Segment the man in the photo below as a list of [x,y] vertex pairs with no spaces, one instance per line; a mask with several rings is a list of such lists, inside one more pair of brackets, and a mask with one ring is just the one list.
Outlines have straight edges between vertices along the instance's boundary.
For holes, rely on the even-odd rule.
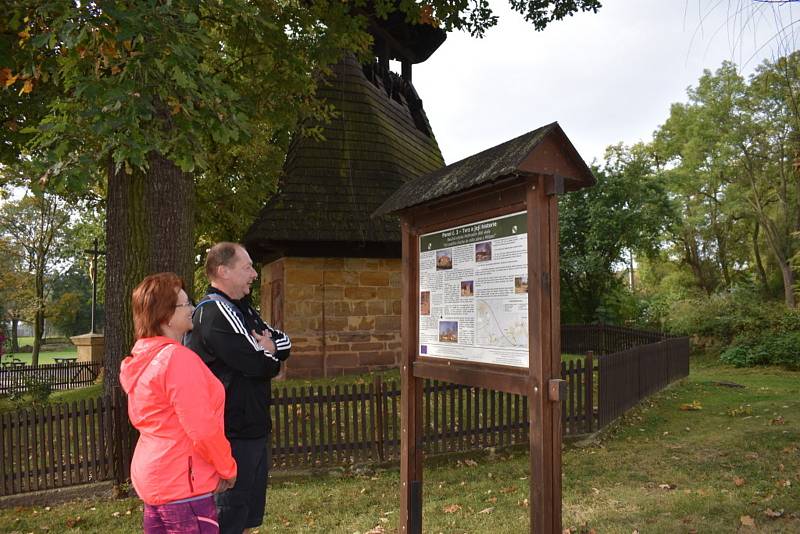
[[185,344],[200,356],[225,387],[225,433],[230,442],[233,456],[237,463],[239,475],[233,488],[216,496],[221,534],[240,534],[246,529],[261,526],[265,508],[267,476],[269,466],[271,422],[269,415],[270,393],[270,380],[280,372],[280,365],[289,355],[291,344],[288,336],[266,324],[249,303],[250,286],[257,276],[247,251],[239,244],[224,242],[214,245],[210,250],[205,261],[205,271],[210,283],[209,291],[198,304],[193,316],[193,329]]

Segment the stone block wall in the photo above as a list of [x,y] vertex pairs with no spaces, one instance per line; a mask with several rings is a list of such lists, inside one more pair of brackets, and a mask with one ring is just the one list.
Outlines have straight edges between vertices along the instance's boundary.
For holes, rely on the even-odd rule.
[[267,321],[285,330],[292,339],[292,355],[285,367],[285,377],[334,376],[344,374],[393,368],[399,364],[401,346],[400,333],[401,259],[349,258],[283,258],[263,267],[261,276],[262,314]]

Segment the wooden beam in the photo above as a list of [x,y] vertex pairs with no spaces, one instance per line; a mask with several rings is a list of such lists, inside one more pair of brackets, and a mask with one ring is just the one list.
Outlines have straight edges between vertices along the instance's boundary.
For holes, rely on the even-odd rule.
[[497,365],[453,362],[449,360],[445,361],[432,361],[428,359],[418,358],[413,365],[413,374],[419,378],[427,378],[455,383],[475,387],[486,388],[513,394],[528,395],[528,379],[525,369],[511,368],[507,370],[499,369]]
[[[550,300],[550,380],[561,381],[560,288],[558,196],[548,196],[547,201],[548,206],[549,238],[549,268],[551,275]],[[550,493],[552,494],[551,532],[562,533],[562,434],[561,403],[566,400],[562,398],[548,403],[549,417],[552,429],[549,450],[552,473]]]
[[403,257],[402,276],[401,327],[402,350],[401,359],[401,496],[399,526],[399,534],[422,534],[422,439],[423,435],[422,422],[422,406],[423,380],[414,376],[412,371],[418,348],[418,324],[413,321],[417,316],[418,306],[417,299],[419,254],[416,236],[407,220],[403,220],[401,224]]
[[541,316],[543,294],[549,290],[549,282],[542,271],[542,252],[547,243],[542,241],[541,221],[543,181],[536,177],[528,179],[526,204],[528,212],[528,267],[529,368],[530,378],[528,394],[530,455],[529,499],[530,505],[530,532],[549,532],[546,528],[545,486],[548,482],[546,478],[546,455],[543,448],[545,431],[543,423],[544,415],[544,406],[547,393],[545,389],[545,377],[542,364],[543,356],[543,322]]
[[560,403],[556,392],[552,401],[549,392],[551,380],[560,379],[559,286],[558,255],[557,196],[549,195],[547,184],[549,177],[541,176],[529,180],[527,191],[528,219],[529,316],[529,333],[530,345],[529,358],[530,382],[529,386],[530,456],[531,477],[530,481],[531,531],[540,533],[561,532],[561,455]]

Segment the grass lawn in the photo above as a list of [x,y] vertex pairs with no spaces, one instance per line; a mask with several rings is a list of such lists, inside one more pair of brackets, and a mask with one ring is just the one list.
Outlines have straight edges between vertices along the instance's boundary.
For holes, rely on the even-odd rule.
[[[39,356],[39,364],[49,364],[56,363],[54,358],[59,357],[77,357],[77,347],[70,350],[46,351],[40,351]],[[26,365],[31,365],[31,353],[15,353],[11,354],[3,354],[3,361],[8,361],[12,358],[19,361],[25,362]]]
[[[43,344],[39,354],[39,364],[48,364],[55,363],[54,358],[59,357],[77,357],[77,348],[71,345],[68,339],[63,338],[43,339]],[[7,353],[3,354],[2,361],[11,361],[12,358],[16,360],[24,362],[29,366],[31,363],[31,353],[27,352]],[[20,346],[33,345],[33,337],[21,337],[17,339]]]
[[[621,533],[758,532],[800,533],[800,373],[773,369],[740,370],[708,365],[698,366],[689,378],[638,406],[593,443],[581,447],[569,443],[564,451],[563,524],[574,532]],[[492,452],[429,459],[425,465],[424,504],[424,531],[432,533],[487,533],[498,534],[528,532],[528,458],[524,450]],[[368,533],[394,532],[398,515],[399,468],[392,466],[358,475],[333,471],[316,476],[290,477],[276,473],[269,491],[267,520],[258,532]],[[132,533],[141,531],[141,503],[133,498],[114,501],[86,500],[57,506],[0,510],[0,532],[89,532]],[[719,382],[736,382],[745,388],[728,387]]]

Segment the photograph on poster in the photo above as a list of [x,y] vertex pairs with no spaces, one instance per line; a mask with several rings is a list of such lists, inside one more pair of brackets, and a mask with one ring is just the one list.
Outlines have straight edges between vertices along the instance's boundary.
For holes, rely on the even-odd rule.
[[420,315],[424,315],[426,316],[430,315],[430,291],[421,291],[420,294]]
[[522,277],[515,277],[514,289],[515,294],[523,294],[528,292],[528,286],[527,275]]
[[458,321],[439,321],[439,342],[458,343]]
[[461,297],[470,297],[474,296],[474,281],[470,280],[461,281]]
[[492,258],[492,246],[491,242],[484,242],[482,243],[477,243],[475,246],[475,261],[478,262],[490,261]]
[[452,260],[452,250],[448,249],[436,251],[436,270],[448,270],[453,268]]

